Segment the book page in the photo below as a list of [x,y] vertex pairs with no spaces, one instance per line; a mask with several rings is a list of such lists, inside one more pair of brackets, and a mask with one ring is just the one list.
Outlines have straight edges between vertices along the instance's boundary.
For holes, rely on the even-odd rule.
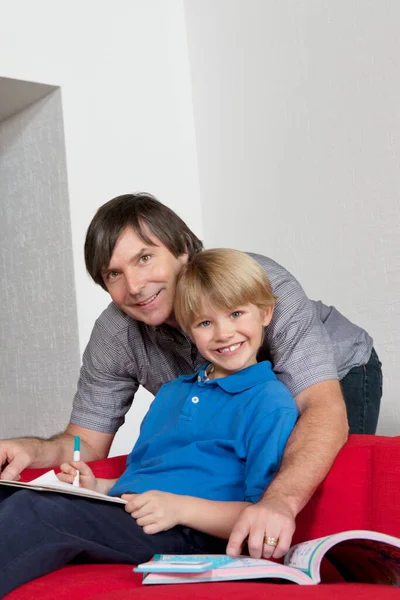
[[95,499],[122,504],[126,504],[126,501],[118,497],[109,496],[86,488],[74,486],[74,485],[60,481],[54,471],[52,470],[29,482],[23,482],[11,480],[0,480],[0,485],[5,485],[5,486],[31,489],[37,491],[49,491],[61,493]]
[[[40,485],[44,484],[61,489],[69,489],[73,484],[66,483],[59,480],[54,470],[51,470],[38,477],[28,482],[27,482],[30,486],[35,485]],[[80,489],[85,489],[83,488],[77,488]],[[75,487],[77,486],[72,486]]]
[[329,537],[320,538],[315,540],[304,542],[292,547],[285,556],[284,560],[284,564],[291,567],[299,569],[309,574],[310,570],[310,566],[312,558],[318,548],[331,538]]

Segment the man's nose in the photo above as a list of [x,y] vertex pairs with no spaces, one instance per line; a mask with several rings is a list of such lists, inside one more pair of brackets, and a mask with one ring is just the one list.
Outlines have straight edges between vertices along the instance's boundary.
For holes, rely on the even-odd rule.
[[127,278],[127,286],[128,290],[131,295],[138,295],[143,290],[145,286],[145,282],[143,279],[133,275],[129,275]]

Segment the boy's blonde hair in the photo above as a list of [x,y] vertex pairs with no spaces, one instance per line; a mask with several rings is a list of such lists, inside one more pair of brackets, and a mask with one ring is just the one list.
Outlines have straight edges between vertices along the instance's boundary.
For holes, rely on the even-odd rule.
[[189,331],[192,324],[207,306],[219,309],[233,309],[241,305],[252,304],[264,309],[274,306],[276,298],[273,294],[270,283],[263,269],[253,258],[238,250],[222,248],[199,251],[183,268],[179,276],[176,289],[174,305],[174,312],[176,320],[185,331]]

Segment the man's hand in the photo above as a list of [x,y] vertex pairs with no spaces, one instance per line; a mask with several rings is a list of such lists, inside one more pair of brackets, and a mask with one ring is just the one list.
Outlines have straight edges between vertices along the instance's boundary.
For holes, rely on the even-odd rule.
[[[228,542],[227,554],[234,557],[240,554],[246,539],[250,556],[254,558],[280,558],[289,550],[293,534],[295,530],[295,515],[288,505],[276,499],[265,497],[257,503],[247,507],[242,511],[233,529]],[[278,543],[275,547],[264,543],[265,536],[273,537],[278,539]]]
[[182,511],[183,501],[183,497],[175,494],[157,491],[149,491],[139,494],[125,494],[121,497],[127,501],[125,509],[136,520],[138,525],[141,526],[146,534],[153,534],[167,530],[179,524]]
[[0,479],[18,480],[21,472],[30,465],[35,462],[39,454],[42,441],[34,438],[30,439],[24,439],[13,439],[0,441]]

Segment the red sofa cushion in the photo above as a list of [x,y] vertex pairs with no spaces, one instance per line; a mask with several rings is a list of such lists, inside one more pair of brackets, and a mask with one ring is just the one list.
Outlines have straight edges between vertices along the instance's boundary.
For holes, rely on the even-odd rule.
[[132,572],[132,565],[81,565],[67,567],[23,585],[6,596],[6,600],[31,600],[36,597],[42,600],[119,600],[127,599],[138,600],[202,600],[248,600],[253,597],[262,600],[294,600],[298,599],[317,600],[341,600],[349,598],[353,600],[394,600],[400,597],[398,589],[384,586],[342,583],[334,584],[321,584],[314,586],[299,586],[295,584],[279,584],[259,582],[228,582],[150,586],[141,585],[141,575]]

